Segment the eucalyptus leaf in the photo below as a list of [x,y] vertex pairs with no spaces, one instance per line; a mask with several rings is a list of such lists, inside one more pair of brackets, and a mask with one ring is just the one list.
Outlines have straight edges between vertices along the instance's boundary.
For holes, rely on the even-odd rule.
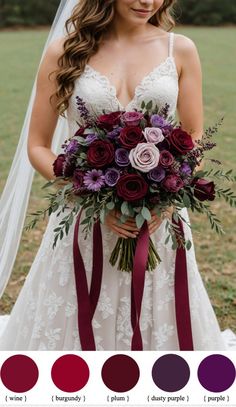
[[135,220],[136,220],[136,224],[138,229],[141,229],[142,226],[145,221],[145,220],[140,212],[136,217]]
[[129,217],[129,210],[128,203],[125,201],[124,201],[121,206],[121,213],[124,215],[128,215]]
[[143,207],[141,212],[142,216],[142,217],[148,221],[152,220],[151,219],[151,214],[148,208],[144,207]]
[[108,202],[106,205],[107,209],[112,210],[114,209],[115,205],[115,203],[113,202]]

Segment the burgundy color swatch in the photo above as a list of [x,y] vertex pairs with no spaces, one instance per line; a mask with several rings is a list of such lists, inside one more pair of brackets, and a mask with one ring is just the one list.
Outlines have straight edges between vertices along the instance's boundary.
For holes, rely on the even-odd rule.
[[61,357],[56,360],[52,367],[51,372],[52,379],[56,387],[65,392],[75,392],[80,390],[87,384],[89,377],[89,368],[86,362],[80,357],[76,355],[72,354],[68,354]]
[[137,383],[139,379],[140,371],[139,373],[139,368],[137,364],[134,359],[126,355],[118,354],[109,358],[104,364],[102,368],[102,378],[105,385],[111,390],[117,392],[125,392],[131,390]]
[[167,392],[175,392],[180,390],[185,387],[189,380],[190,376],[190,369],[188,363],[181,356],[173,354],[169,354],[162,356],[157,360],[153,366],[152,370],[152,374],[153,380],[157,387]]
[[232,386],[235,380],[236,374],[235,367],[233,363],[230,359],[223,355],[218,354],[214,354],[207,357],[200,363],[198,370],[198,378],[202,386],[207,390],[213,392],[221,392],[225,391]]
[[1,370],[1,379],[5,387],[9,390],[16,393],[21,393],[26,392],[30,390],[34,387],[37,382],[39,374],[37,365],[30,357],[23,355],[15,355],[8,358],[3,364]]

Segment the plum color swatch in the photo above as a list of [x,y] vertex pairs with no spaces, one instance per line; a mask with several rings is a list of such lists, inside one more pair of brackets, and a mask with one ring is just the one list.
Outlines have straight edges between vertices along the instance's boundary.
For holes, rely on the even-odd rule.
[[152,371],[152,377],[154,382],[158,388],[164,391],[169,392],[175,392],[181,390],[188,383],[190,376],[190,369],[188,363],[181,357],[177,355],[173,354],[167,354],[157,359],[153,366]]
[[107,359],[102,368],[102,378],[105,385],[111,390],[115,392],[125,392],[131,390],[137,383],[139,379],[140,371],[139,373],[139,368],[137,364],[134,359],[126,355],[118,354]]
[[56,387],[65,392],[75,392],[80,390],[87,384],[89,377],[90,371],[89,373],[89,368],[85,360],[78,356],[73,354],[69,354],[61,357],[56,360],[52,367],[51,372],[51,376],[54,383]]
[[29,357],[24,355],[15,355],[10,357],[6,359],[1,368],[1,379],[5,387],[9,390],[16,393],[22,393],[26,392],[30,390],[34,387],[37,382],[39,374],[37,364]]
[[214,354],[207,357],[200,363],[198,370],[198,378],[202,386],[207,390],[213,392],[221,392],[225,391],[231,387],[235,380],[236,373],[234,364],[232,362],[227,356]]

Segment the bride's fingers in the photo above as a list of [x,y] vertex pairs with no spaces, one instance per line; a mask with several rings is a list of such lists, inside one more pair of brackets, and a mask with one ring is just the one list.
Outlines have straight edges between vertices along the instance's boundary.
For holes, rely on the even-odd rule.
[[112,228],[119,236],[127,238],[129,237],[133,238],[137,237],[136,234],[129,232],[129,231],[119,227],[113,224],[112,227]]

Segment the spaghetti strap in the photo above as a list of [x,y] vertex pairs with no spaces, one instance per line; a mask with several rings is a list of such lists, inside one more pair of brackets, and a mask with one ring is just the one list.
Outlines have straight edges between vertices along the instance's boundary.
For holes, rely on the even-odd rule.
[[169,49],[168,56],[171,57],[173,56],[173,52],[174,40],[174,33],[172,32],[170,33],[169,34]]

